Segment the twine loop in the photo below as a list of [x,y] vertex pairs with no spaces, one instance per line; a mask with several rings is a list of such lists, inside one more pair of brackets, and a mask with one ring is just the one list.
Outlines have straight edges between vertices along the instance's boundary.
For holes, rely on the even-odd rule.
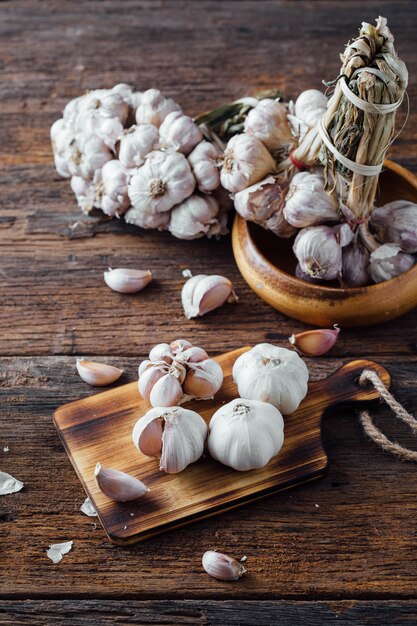
[[[403,461],[410,461],[417,462],[417,452],[404,447],[397,443],[390,441],[374,424],[368,411],[363,410],[359,412],[359,418],[365,434],[386,452],[388,452]],[[397,402],[375,371],[366,368],[362,373],[359,380],[359,384],[363,386],[370,382],[379,393],[381,397],[387,404],[398,418],[408,425],[414,435],[417,435],[417,420],[405,410],[403,406]]]

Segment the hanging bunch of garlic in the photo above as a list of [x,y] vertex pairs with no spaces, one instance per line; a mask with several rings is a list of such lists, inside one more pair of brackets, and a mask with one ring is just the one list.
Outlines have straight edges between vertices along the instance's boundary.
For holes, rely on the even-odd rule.
[[180,339],[168,344],[163,343],[155,346],[149,353],[149,359],[142,362],[139,368],[139,377],[138,386],[141,396],[155,407],[172,407],[191,399],[211,399],[223,384],[223,370],[217,361],[210,359],[205,351],[185,340]]

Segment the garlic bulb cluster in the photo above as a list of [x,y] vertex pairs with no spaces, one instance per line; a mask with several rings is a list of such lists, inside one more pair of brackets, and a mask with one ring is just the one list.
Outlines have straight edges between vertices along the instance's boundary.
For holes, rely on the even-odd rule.
[[155,407],[172,407],[190,399],[208,399],[213,397],[221,387],[223,380],[223,371],[218,362],[209,358],[206,352],[201,348],[194,346],[188,341],[179,339],[169,344],[159,344],[150,351],[148,359],[142,362],[139,368],[139,377],[138,386],[141,396]]
[[202,456],[207,433],[207,427],[203,418],[194,411],[179,407],[157,407],[150,410],[135,423],[132,436],[134,444],[143,455],[160,458],[160,469],[166,473],[173,474],[181,472],[190,464],[195,462]]
[[217,237],[227,233],[227,207],[220,205],[220,155],[217,148],[204,138],[200,127],[171,99],[166,97],[157,89],[150,89],[142,93],[136,92],[128,85],[121,84],[109,89],[94,90],[68,103],[61,119],[56,121],[50,130],[56,169],[61,176],[71,179],[71,186],[81,210],[87,214],[95,208],[112,217],[124,217],[125,221],[145,229],[169,230],[176,238],[193,239],[204,236]]
[[272,404],[284,415],[294,412],[307,394],[309,376],[307,367],[303,361],[296,352],[269,344],[263,343],[257,345],[237,358],[234,364],[232,372],[233,378],[238,388],[239,395],[246,400],[254,400]]

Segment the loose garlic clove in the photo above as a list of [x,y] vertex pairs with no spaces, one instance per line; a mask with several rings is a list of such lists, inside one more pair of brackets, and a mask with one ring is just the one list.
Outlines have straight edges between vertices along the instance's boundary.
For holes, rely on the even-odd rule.
[[217,275],[196,275],[189,279],[183,286],[181,296],[183,306],[185,314],[188,319],[203,315],[223,305],[226,301],[237,300],[236,296],[233,291],[232,283],[227,278]]
[[148,456],[160,456],[160,469],[168,473],[179,473],[190,464],[198,460],[203,453],[207,431],[207,427],[203,418],[196,412],[179,407],[156,407],[149,411],[135,423],[132,436],[134,444],[140,452]]
[[289,338],[290,343],[295,347],[297,351],[306,356],[320,356],[328,352],[336,342],[341,329],[336,325],[334,325],[334,329],[320,329],[294,334]]
[[150,490],[138,479],[126,473],[116,470],[108,468],[104,468],[97,462],[94,474],[98,487],[106,496],[115,501],[124,502],[135,500],[142,496]]
[[124,370],[119,369],[113,366],[102,363],[100,363],[77,358],[76,365],[78,373],[83,380],[90,385],[95,386],[106,386],[111,384],[120,378]]
[[153,347],[149,354],[149,359],[154,362],[159,361],[163,361],[167,363],[167,364],[171,364],[173,360],[173,356],[172,351],[169,344],[165,343],[161,343]]
[[203,556],[202,563],[204,570],[212,577],[224,581],[238,580],[247,571],[244,566],[235,559],[225,554],[213,551],[206,551]]
[[104,272],[104,280],[108,287],[117,292],[127,294],[135,293],[141,290],[151,282],[152,278],[152,274],[149,270],[145,271],[141,270],[122,268],[113,269],[109,268],[108,272]]
[[153,386],[149,395],[149,400],[153,407],[171,407],[179,404],[183,397],[183,392],[180,381],[171,373],[167,373],[156,381],[156,382]]
[[187,375],[184,382],[183,387],[185,393],[197,399],[207,399],[212,398],[222,385],[223,379],[223,371],[218,362],[212,359],[208,359],[192,366]]

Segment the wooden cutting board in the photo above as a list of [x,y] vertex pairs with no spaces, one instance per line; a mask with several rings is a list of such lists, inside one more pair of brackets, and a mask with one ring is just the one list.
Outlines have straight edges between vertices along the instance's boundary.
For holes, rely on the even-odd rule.
[[[87,398],[67,404],[57,409],[54,415],[54,422],[69,457],[87,494],[93,502],[101,522],[110,540],[119,545],[131,544],[183,525],[242,505],[265,496],[320,477],[326,469],[327,457],[321,442],[321,420],[325,411],[341,403],[360,404],[376,400],[379,396],[372,386],[360,387],[357,379],[365,368],[374,369],[388,387],[390,383],[389,373],[380,365],[371,361],[355,360],[344,365],[327,379],[310,383],[308,394],[297,411],[285,418],[285,441],[280,453],[262,469],[245,472],[237,472],[214,461],[207,455],[177,475],[165,474],[158,469],[158,460],[144,456],[134,447],[131,436],[134,424],[151,406],[139,396],[136,382],[115,388]],[[139,478],[150,488],[150,492],[137,501],[125,503],[113,502],[101,493],[94,480],[94,468],[98,461],[102,466],[121,470]],[[237,397],[237,390],[231,376],[231,370],[236,357],[250,348],[243,348],[217,357],[224,371],[225,379],[221,390],[212,401],[189,402],[185,406],[199,412],[208,423],[212,414],[221,405]]]

